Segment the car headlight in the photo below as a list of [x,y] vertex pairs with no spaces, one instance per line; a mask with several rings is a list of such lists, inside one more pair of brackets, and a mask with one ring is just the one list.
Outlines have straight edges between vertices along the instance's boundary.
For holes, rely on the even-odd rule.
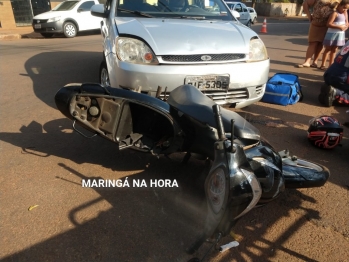
[[61,18],[61,16],[56,16],[58,17],[49,18],[47,22],[55,22],[60,20]]
[[249,58],[248,62],[260,61],[268,59],[268,56],[267,51],[264,44],[261,39],[257,38],[253,38],[250,40],[249,49]]
[[158,64],[158,61],[155,55],[152,51],[149,46],[142,41],[133,38],[119,37],[116,42],[116,50],[118,58],[122,61],[139,64]]

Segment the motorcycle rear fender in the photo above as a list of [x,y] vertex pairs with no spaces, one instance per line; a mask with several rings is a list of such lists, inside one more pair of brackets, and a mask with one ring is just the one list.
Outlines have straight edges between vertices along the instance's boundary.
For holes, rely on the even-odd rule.
[[134,146],[138,143],[141,148],[148,151],[156,148],[163,153],[175,151],[180,147],[181,141],[181,132],[179,127],[170,114],[168,104],[151,96],[122,89],[104,87],[98,84],[69,84],[58,91],[55,97],[57,107],[64,115],[78,123],[85,128],[125,147]]

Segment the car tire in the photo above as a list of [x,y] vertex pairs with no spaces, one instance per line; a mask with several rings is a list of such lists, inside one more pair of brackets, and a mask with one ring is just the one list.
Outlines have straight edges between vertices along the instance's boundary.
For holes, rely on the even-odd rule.
[[63,26],[63,32],[65,36],[65,37],[70,38],[72,38],[76,36],[77,34],[77,28],[75,24],[71,22],[66,22]]
[[251,26],[251,20],[249,20],[246,25],[246,26],[250,28]]
[[99,81],[101,85],[106,86],[110,86],[109,74],[108,71],[107,66],[105,61],[103,61],[100,66],[99,75]]
[[47,38],[51,38],[53,35],[53,33],[40,33],[43,37]]

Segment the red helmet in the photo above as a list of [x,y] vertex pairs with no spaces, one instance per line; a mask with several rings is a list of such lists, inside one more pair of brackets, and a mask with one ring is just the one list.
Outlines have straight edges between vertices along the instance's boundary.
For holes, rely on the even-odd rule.
[[324,115],[324,116],[315,117],[309,121],[310,125],[308,131],[308,138],[311,143],[318,147],[328,149],[333,148],[339,144],[342,138],[343,134],[343,129],[337,119],[333,117]]

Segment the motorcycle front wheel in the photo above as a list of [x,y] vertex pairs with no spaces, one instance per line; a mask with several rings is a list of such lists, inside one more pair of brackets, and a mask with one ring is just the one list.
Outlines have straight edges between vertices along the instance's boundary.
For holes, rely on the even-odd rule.
[[288,158],[283,160],[282,170],[285,181],[285,188],[302,188],[319,187],[324,185],[328,179],[330,175],[330,171],[324,166],[317,163],[313,162],[303,159],[295,159],[297,158],[291,159]]

